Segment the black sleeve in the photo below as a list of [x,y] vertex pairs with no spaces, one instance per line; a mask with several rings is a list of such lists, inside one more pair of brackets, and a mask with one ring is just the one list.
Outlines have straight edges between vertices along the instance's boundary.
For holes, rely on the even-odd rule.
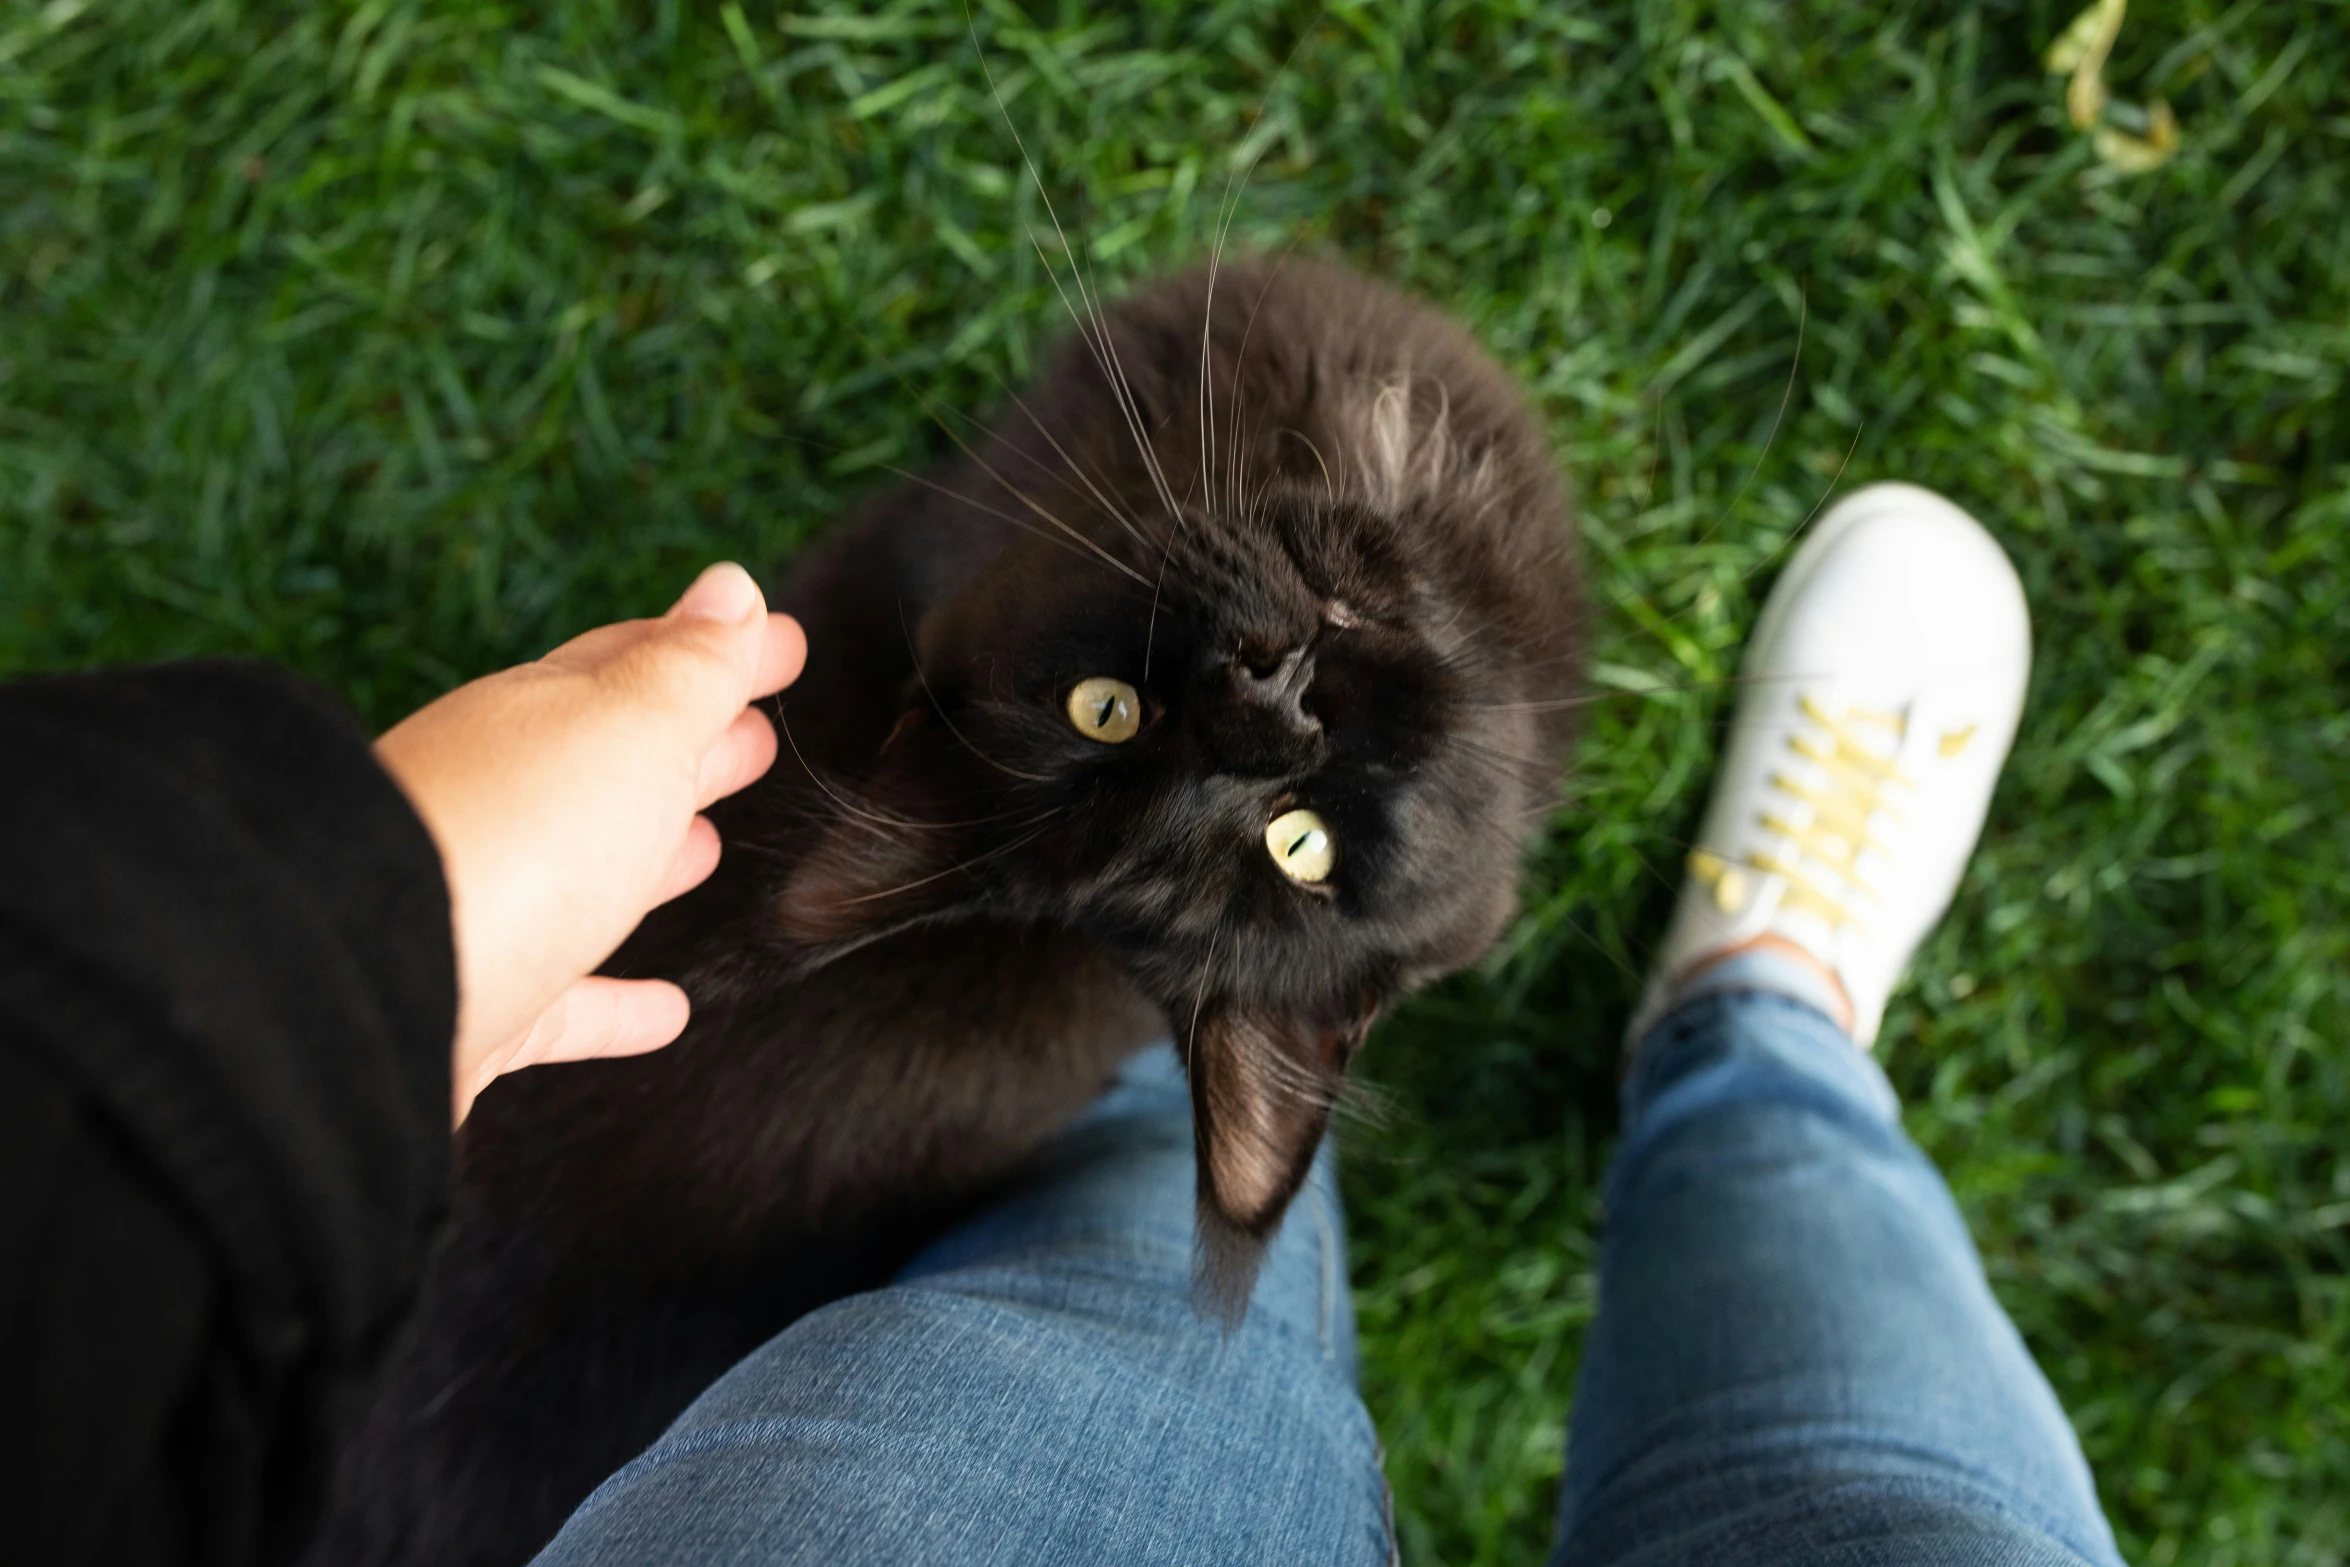
[[317,1518],[334,1457],[412,1300],[446,1202],[455,975],[446,892],[433,842],[348,715],[291,676],[256,666],[194,665],[0,685],[0,1563],[282,1562],[294,1557]]

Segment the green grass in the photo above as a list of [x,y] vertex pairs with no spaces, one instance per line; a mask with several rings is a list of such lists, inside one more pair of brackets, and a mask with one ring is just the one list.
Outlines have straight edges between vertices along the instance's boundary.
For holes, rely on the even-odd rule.
[[[2021,741],[1956,915],[1931,942],[1886,1031],[1911,1130],[1949,1173],[2006,1301],[2071,1409],[2133,1561],[2338,1563],[2350,1558],[2350,906],[2350,414],[2350,8],[2140,0],[2109,73],[2123,98],[2169,97],[2184,128],[2177,161],[2141,177],[2101,169],[2036,59],[2072,6],[1348,1],[1314,5],[979,6],[975,27],[1007,107],[1105,278],[1130,278],[1201,252],[1235,161],[1261,150],[1235,229],[1248,245],[1326,248],[1447,303],[1526,377],[1579,488],[1606,624],[1580,788],[1529,876],[1526,917],[1493,961],[1410,1008],[1369,1057],[1398,1112],[1350,1150],[1368,1396],[1385,1434],[1409,1560],[1522,1563],[1544,1538],[1591,1281],[1615,1042],[1704,786],[1725,680],[1782,547],[1834,478],[1911,477],[1946,489],[1992,522],[2033,595],[2040,657]],[[1064,324],[1028,231],[1042,220],[957,5],[250,3],[14,4],[0,12],[0,669],[252,651],[316,673],[376,721],[597,620],[658,607],[712,554],[771,560],[896,465],[943,449],[920,401],[983,412]]]

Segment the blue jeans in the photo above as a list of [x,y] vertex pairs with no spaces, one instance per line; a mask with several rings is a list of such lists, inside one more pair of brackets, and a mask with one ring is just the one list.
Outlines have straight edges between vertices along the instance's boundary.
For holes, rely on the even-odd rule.
[[[1245,1321],[1229,1336],[1189,1306],[1193,1157],[1187,1095],[1171,1051],[1138,1057],[1112,1092],[1054,1142],[1010,1197],[928,1249],[894,1285],[806,1317],[736,1367],[583,1505],[540,1559],[544,1563],[865,1564],[1365,1564],[1393,1561],[1393,1529],[1374,1428],[1357,1395],[1342,1221],[1328,1148],[1276,1239]],[[1822,1015],[1743,959],[1648,1033],[1624,1087],[1624,1136],[1610,1175],[1599,1303],[1574,1408],[1554,1563],[2118,1563],[2078,1445],[2049,1387],[1990,1293],[1961,1220],[1936,1172],[1903,1135],[1883,1073]]]

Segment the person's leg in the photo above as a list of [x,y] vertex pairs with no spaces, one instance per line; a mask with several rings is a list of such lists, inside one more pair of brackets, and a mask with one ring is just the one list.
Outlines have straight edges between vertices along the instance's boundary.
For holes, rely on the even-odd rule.
[[1935,1170],[1901,1132],[1894,1097],[1875,1062],[1803,994],[1806,976],[1769,957],[1744,957],[1713,972],[1723,987],[1677,1006],[1639,1043],[1624,1090],[1624,1137],[1609,1176],[1598,1307],[1573,1414],[1555,1564],[1944,1562],[1969,1566],[2119,1561],[2076,1440],[2052,1392],[1990,1292],[1960,1216]]
[[1959,885],[2021,709],[2029,658],[2028,618],[2013,570],[1985,531],[1938,496],[1882,485],[1839,504],[1791,561],[1753,633],[1725,758],[1634,1040],[1623,1096],[1623,1139],[1609,1176],[1599,1303],[1576,1400],[1559,1515],[1558,1566],[1606,1563],[2114,1563],[2118,1560],[2079,1446],[2050,1388],[1990,1292],[1962,1220],[1938,1174],[1901,1132],[1895,1096],[1869,1053],[1888,993]]
[[1376,1437],[1355,1390],[1353,1321],[1331,1149],[1324,1153],[1272,1246],[1246,1318],[1232,1333],[1194,1315],[1190,1293],[1195,1162],[1186,1086],[1171,1050],[1138,1057],[1109,1095],[1050,1145],[1008,1199],[934,1244],[888,1289],[842,1301],[793,1325],[718,1382],[644,1455],[597,1490],[539,1559],[550,1564],[625,1563],[1019,1564],[1387,1564],[1393,1535]]

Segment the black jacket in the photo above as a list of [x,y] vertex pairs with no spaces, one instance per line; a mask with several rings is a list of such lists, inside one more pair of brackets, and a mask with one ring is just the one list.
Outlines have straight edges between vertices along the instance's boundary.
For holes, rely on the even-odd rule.
[[446,1202],[455,973],[446,893],[433,843],[349,716],[290,675],[210,664],[0,685],[0,1564],[289,1561],[316,1522],[335,1453],[413,1299]]

